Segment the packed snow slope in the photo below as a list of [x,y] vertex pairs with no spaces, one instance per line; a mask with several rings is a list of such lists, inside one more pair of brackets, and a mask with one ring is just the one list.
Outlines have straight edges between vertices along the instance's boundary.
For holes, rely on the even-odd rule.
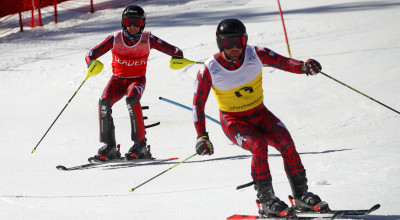
[[[236,191],[237,186],[251,181],[250,171],[251,157],[250,153],[230,143],[216,123],[207,120],[207,128],[216,153],[211,156],[196,156],[130,193],[129,189],[138,185],[173,166],[175,162],[151,166],[126,166],[113,169],[91,169],[79,171],[62,171],[55,169],[57,165],[73,166],[87,163],[87,158],[94,155],[99,147],[97,105],[102,92],[112,74],[110,52],[99,59],[106,65],[102,73],[88,79],[32,155],[32,150],[85,78],[86,74],[85,54],[114,31],[120,30],[120,18],[123,8],[118,8],[85,14],[43,26],[0,38],[1,109],[0,120],[0,219],[224,219],[233,214],[257,214],[256,194],[252,186]],[[264,68],[263,83],[266,106],[285,123],[292,134],[308,175],[310,191],[318,194],[335,209],[367,208],[379,202],[383,207],[366,219],[400,219],[400,164],[400,115],[323,75],[311,76],[293,74],[271,68]],[[400,59],[400,0],[338,0],[334,1],[304,0],[281,0],[292,56],[303,61],[313,57],[322,64],[324,72],[396,110],[400,110]],[[239,18],[246,24],[250,44],[267,47],[282,55],[289,56],[276,1],[253,0],[245,1],[223,0],[150,0],[137,2],[147,11],[147,29],[160,38],[182,49],[186,58],[202,62],[217,51],[215,32],[217,24],[224,18]],[[150,118],[145,123],[161,122],[160,126],[148,129],[147,136],[154,158],[178,157],[180,162],[193,154],[196,137],[191,112],[160,100],[160,96],[191,106],[194,87],[194,80],[200,65],[193,65],[176,71],[169,68],[169,57],[153,49],[149,59],[146,90],[141,102],[151,108],[143,113]],[[128,112],[123,98],[113,109],[117,140],[124,154],[132,144]],[[280,154],[271,146],[269,160],[276,194],[285,201],[290,191]],[[206,106],[206,114],[218,119],[218,107],[212,93]]]

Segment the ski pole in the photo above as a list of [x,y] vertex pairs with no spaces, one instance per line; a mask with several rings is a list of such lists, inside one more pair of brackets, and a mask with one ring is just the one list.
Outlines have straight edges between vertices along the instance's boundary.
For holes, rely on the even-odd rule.
[[34,153],[41,142],[58,119],[63,112],[83,85],[86,81],[86,80],[92,76],[99,74],[102,70],[103,69],[103,65],[100,61],[96,60],[89,66],[88,70],[87,68],[87,73],[86,77],[75,92],[64,107],[53,122],[45,133],[32,151],[31,153]]
[[130,189],[129,191],[132,192],[138,188],[144,185],[154,179],[160,176],[170,170],[185,162],[193,157],[197,155],[197,153],[195,153],[184,160],[167,169],[155,176],[151,178],[146,181],[135,187]]
[[385,107],[399,114],[400,114],[400,112],[382,103],[367,95],[353,88],[348,85],[347,85],[344,83],[326,74],[327,73],[320,72],[320,73],[329,78],[349,88],[350,89],[351,89],[356,92],[372,100],[373,101],[378,102],[376,103],[380,104]]
[[[170,67],[175,70],[177,70],[183,68],[188,65],[195,64],[201,64],[205,62],[198,62],[192,61],[185,59],[180,59],[172,58],[170,62]],[[322,72],[320,72],[320,73],[329,78],[345,86],[362,95],[368,98],[395,112],[399,114],[400,114],[400,112],[388,106],[361,92],[355,89],[336,79]],[[177,63],[173,60],[181,60],[179,61],[181,62]],[[160,97],[161,100],[164,100],[162,99],[164,98]],[[214,121],[215,119],[214,120],[209,118],[209,119]],[[171,103],[176,104],[176,103],[171,102]],[[178,103],[179,105],[177,106],[180,106],[180,104]],[[186,107],[190,109],[190,108],[186,106]]]
[[[192,61],[185,58],[180,59],[176,58],[171,58],[170,63],[170,68],[174,70],[178,70],[183,68],[189,65],[196,64],[204,64],[204,62],[200,61]],[[264,67],[268,67],[268,65],[263,65]]]
[[288,53],[291,59],[291,55],[289,43],[286,30],[285,24],[282,11],[281,9],[280,2],[281,1],[277,0],[279,9],[279,11],[282,23],[285,36],[285,38],[287,46]]
[[176,58],[171,58],[170,63],[170,68],[176,70],[182,69],[188,65],[195,64],[204,64],[204,62],[192,61],[185,58],[180,59]]
[[[167,98],[159,97],[160,100],[173,104],[188,110],[191,111],[192,111],[192,108],[191,108],[187,106],[176,102],[168,99]],[[207,115],[205,117],[214,122],[218,124],[219,124],[221,123],[217,120]]]

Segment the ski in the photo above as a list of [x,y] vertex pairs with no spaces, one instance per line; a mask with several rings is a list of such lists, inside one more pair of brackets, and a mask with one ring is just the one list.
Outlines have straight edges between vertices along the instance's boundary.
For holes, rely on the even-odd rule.
[[176,160],[178,159],[177,157],[173,158],[159,159],[154,158],[148,159],[141,159],[127,160],[123,157],[118,159],[105,161],[100,161],[94,160],[94,157],[89,157],[91,158],[88,158],[89,163],[87,164],[80,165],[71,167],[68,167],[61,165],[56,166],[57,169],[65,171],[80,170],[96,168],[115,168],[127,166],[151,165],[156,165],[161,164],[168,161]]
[[377,204],[373,206],[369,209],[367,210],[340,210],[336,212],[334,216],[332,216],[332,218],[348,216],[364,216],[369,214],[374,211],[375,211],[380,208],[380,204]]
[[[287,219],[294,220],[309,220],[316,219],[315,217],[301,217],[287,218],[281,217],[283,218],[278,217],[274,217],[262,218],[260,216],[252,215],[242,215],[236,214],[226,218],[229,220],[238,220],[255,219],[260,219],[277,220],[283,220]],[[318,219],[320,218],[316,218]]]
[[175,158],[163,159],[150,158],[142,159],[137,159],[129,160],[125,158],[127,157],[122,157],[117,159],[109,160],[104,160],[106,161],[96,159],[95,157],[89,157],[88,159],[89,163],[94,164],[107,164],[111,163],[115,164],[122,163],[133,163],[144,162],[153,161],[151,162],[159,161],[157,162],[167,160],[173,159]]
[[306,212],[300,212],[296,213],[297,217],[293,218],[287,218],[271,217],[261,218],[260,216],[256,215],[244,215],[236,214],[231,216],[226,219],[230,220],[249,219],[267,219],[271,220],[294,219],[294,220],[299,219],[303,220],[320,219],[334,219],[340,217],[344,218],[348,217],[363,216],[367,215],[374,211],[375,211],[380,208],[380,204],[376,204],[369,209],[361,210],[363,209],[357,210],[358,209],[350,210],[332,210],[328,212],[324,213]]

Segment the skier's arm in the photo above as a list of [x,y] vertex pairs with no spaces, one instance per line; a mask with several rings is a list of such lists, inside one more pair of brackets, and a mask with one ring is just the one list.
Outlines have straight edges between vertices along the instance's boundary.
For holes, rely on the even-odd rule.
[[183,58],[183,54],[182,50],[177,47],[173,46],[168,43],[157,37],[152,34],[150,34],[150,48],[155,49],[170,56],[177,58]]
[[91,49],[87,54],[85,58],[87,64],[91,63],[90,62],[90,61],[95,60],[99,57],[106,53],[113,48],[114,41],[114,37],[113,35],[109,35],[105,40]]
[[301,74],[305,74],[305,72],[302,68],[303,63],[305,62],[297,60],[290,58],[288,58],[278,54],[271,50],[267,48],[257,47],[255,47],[257,53],[262,63],[275,68],[294,73]]
[[198,137],[207,136],[205,121],[205,113],[204,111],[206,102],[208,98],[209,93],[211,89],[212,84],[212,80],[209,72],[207,67],[204,65],[199,71],[196,79],[195,92],[193,100],[193,117],[195,128],[197,132]]

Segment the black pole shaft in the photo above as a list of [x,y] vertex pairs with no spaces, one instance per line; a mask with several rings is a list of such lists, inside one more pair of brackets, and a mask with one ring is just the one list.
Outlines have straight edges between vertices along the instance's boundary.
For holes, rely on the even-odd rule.
[[382,103],[367,95],[357,90],[334,78],[322,72],[320,72],[320,73],[329,78],[349,88],[350,89],[351,89],[356,92],[372,100],[373,101],[378,102],[376,103],[380,104],[385,107],[399,114],[400,114],[400,112]]
[[50,126],[43,136],[32,151],[33,154],[36,150],[36,149],[47,134],[55,123],[66,108],[68,105],[72,100],[82,86],[85,82],[87,80],[84,80],[78,88],[73,95],[69,100],[62,110],[58,115],[56,118]]

